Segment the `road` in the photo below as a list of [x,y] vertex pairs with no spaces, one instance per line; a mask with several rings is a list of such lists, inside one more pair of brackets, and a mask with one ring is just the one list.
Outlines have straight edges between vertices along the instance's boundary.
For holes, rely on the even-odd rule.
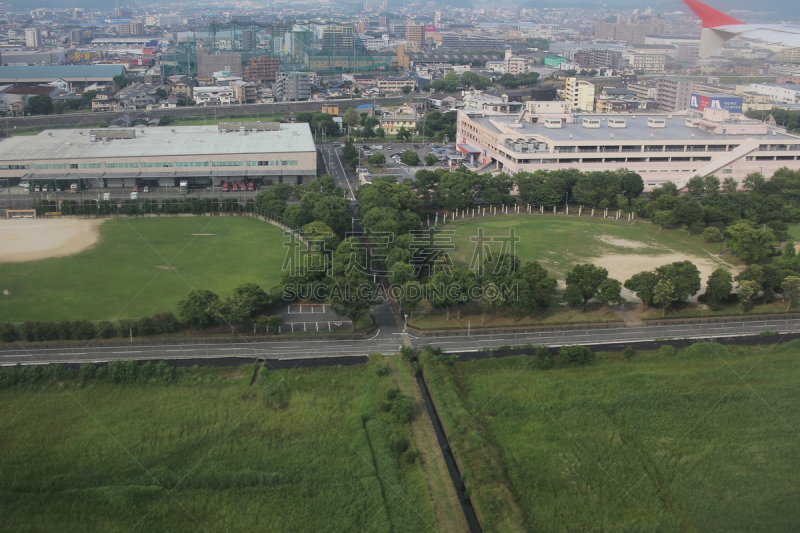
[[[0,352],[0,365],[83,362],[88,361],[107,361],[111,359],[169,359],[231,357],[281,359],[290,359],[364,355],[372,353],[396,353],[406,337],[402,332],[402,319],[388,303],[384,302],[373,309],[380,329],[370,338],[361,340],[286,340],[270,342],[251,343],[246,341],[224,345],[216,344],[196,344],[148,346],[137,345],[135,339],[131,346],[106,348],[89,345],[85,348],[57,349],[7,350]],[[752,321],[698,325],[634,326],[584,330],[560,331],[557,327],[550,331],[529,333],[487,334],[470,334],[464,332],[448,336],[408,336],[408,340],[416,349],[428,345],[441,347],[446,352],[466,352],[507,345],[531,344],[553,346],[583,344],[623,344],[638,341],[691,338],[712,340],[717,338],[753,335],[765,332],[791,333],[800,330],[800,319],[787,320]]]

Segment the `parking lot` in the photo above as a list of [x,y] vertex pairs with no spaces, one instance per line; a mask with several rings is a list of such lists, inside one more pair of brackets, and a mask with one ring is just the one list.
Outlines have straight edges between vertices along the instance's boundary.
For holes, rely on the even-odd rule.
[[284,316],[285,324],[281,327],[282,332],[303,332],[348,331],[352,330],[352,323],[347,317],[339,317],[328,304],[292,304],[279,309],[277,314]]
[[[424,157],[430,152],[436,153],[437,157],[450,155],[455,153],[455,147],[452,143],[443,148],[442,143],[398,143],[394,142],[390,143],[373,143],[367,142],[354,144],[361,152],[362,160],[366,160],[370,155],[377,153],[383,153],[386,157],[386,168],[394,172],[400,171],[407,178],[413,179],[416,168],[413,172],[408,171],[406,166],[399,163],[391,157],[394,154],[400,154],[409,150],[417,153],[420,160],[420,166],[425,166]],[[430,169],[441,168],[448,168],[447,161],[440,161]],[[365,145],[370,148],[364,149]]]

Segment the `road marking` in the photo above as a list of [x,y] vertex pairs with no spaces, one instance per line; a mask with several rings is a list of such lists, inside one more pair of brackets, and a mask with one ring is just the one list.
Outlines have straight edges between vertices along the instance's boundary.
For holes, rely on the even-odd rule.
[[3,356],[7,358],[16,357],[32,357],[32,355],[24,354],[19,354],[17,355],[9,355]]
[[59,356],[74,355],[86,355],[86,353],[60,353]]
[[124,352],[110,352],[113,354],[119,354],[136,353],[141,353],[141,351],[126,351]]

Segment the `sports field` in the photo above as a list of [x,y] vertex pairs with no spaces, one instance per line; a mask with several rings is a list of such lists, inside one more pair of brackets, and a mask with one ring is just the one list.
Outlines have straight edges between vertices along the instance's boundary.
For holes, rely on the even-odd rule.
[[797,437],[800,417],[796,399],[800,391],[800,340],[783,345],[755,347],[729,347],[703,342],[674,354],[656,352],[638,353],[629,358],[622,353],[600,355],[599,362],[587,367],[538,370],[533,357],[521,356],[448,364],[425,362],[425,373],[456,452],[468,474],[467,483],[477,504],[486,532],[642,531],[653,532],[760,531],[795,532],[800,515],[800,442]]
[[[285,253],[283,230],[250,217],[170,217],[166,218],[125,218],[107,220],[98,225],[96,220],[63,222],[84,222],[100,232],[97,241],[77,253],[63,255],[63,251],[51,254],[63,256],[29,261],[0,263],[0,321],[48,321],[86,319],[106,319],[140,317],[166,311],[177,313],[177,304],[193,289],[211,290],[223,297],[229,295],[235,286],[252,281],[267,290],[278,284]],[[32,231],[48,246],[46,237],[53,232],[52,224],[60,221],[16,220],[0,228],[0,233],[6,237],[14,231],[14,224],[29,237]],[[13,245],[9,239],[0,241],[4,250],[11,251]]]
[[[519,239],[514,252],[521,261],[538,261],[561,281],[574,265],[584,262],[592,262],[607,269],[611,277],[623,282],[638,272],[676,261],[690,260],[698,266],[703,284],[715,268],[730,266],[694,243],[697,239],[685,240],[686,232],[659,232],[650,224],[641,223],[632,225],[598,219],[558,215],[497,215],[459,220],[443,228],[456,231],[453,241],[455,248],[451,255],[457,265],[464,268],[469,266],[476,248],[475,242],[470,239],[478,236],[481,227],[486,237],[509,237],[509,228],[514,228],[515,234]],[[488,245],[493,253],[501,252],[503,242],[493,242]]]
[[409,423],[382,409],[395,385],[385,363],[379,359],[360,366],[262,371],[258,383],[250,385],[254,366],[192,369],[169,384],[158,375],[146,378],[144,369],[128,384],[128,367],[99,379],[61,378],[51,381],[31,378],[0,391],[0,436],[3,452],[0,456],[0,495],[3,531],[168,532],[231,531],[307,532],[340,531],[419,533],[439,531],[433,506],[412,440]]

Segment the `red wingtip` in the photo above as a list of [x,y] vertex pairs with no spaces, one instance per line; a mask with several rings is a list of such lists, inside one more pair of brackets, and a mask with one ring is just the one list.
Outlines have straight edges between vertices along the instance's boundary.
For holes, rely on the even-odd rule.
[[711,28],[726,25],[743,24],[743,23],[711,7],[704,4],[697,0],[683,0],[686,5],[701,19],[703,28]]

